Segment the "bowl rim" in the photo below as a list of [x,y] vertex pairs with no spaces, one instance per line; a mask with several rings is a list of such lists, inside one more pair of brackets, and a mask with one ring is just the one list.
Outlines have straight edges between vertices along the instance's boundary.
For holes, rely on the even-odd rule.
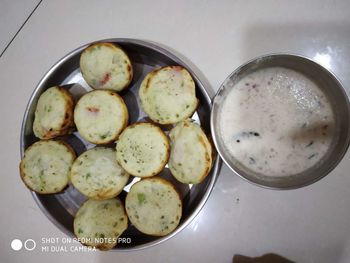
[[[215,103],[223,89],[224,89],[224,85],[231,77],[240,72],[243,68],[262,60],[270,58],[283,56],[295,58],[303,60],[309,63],[313,64],[318,67],[330,76],[335,82],[340,89],[339,90],[342,94],[346,102],[347,112],[350,117],[350,106],[349,97],[345,90],[344,86],[337,76],[330,70],[311,58],[301,54],[291,53],[278,52],[276,53],[269,53],[255,57],[242,64],[229,74],[221,84],[219,88],[214,96],[212,100],[212,106],[210,118],[210,126],[214,144],[217,151],[223,161],[233,173],[237,175],[244,180],[252,184],[266,189],[275,190],[290,190],[297,189],[308,186],[320,180],[329,174],[333,170],[336,168],[345,155],[349,147],[350,141],[350,133],[349,131],[342,150],[339,154],[338,159],[319,176],[312,179],[304,182],[298,185],[291,185],[283,187],[274,186],[262,184],[247,177],[240,173],[239,169],[229,163],[224,154],[225,149],[221,148],[218,142],[219,137],[215,123],[215,117],[213,113],[218,107],[218,103]],[[350,119],[347,125],[350,132]]]
[[[61,57],[42,77],[34,89],[26,106],[22,120],[20,138],[20,156],[22,160],[24,154],[25,148],[24,149],[25,143],[24,137],[25,129],[25,123],[28,117],[30,111],[30,107],[40,91],[40,88],[55,70],[72,57],[83,50],[90,45],[99,42],[113,42],[119,44],[132,44],[142,46],[153,50],[161,54],[170,58],[187,69],[195,80],[198,88],[201,90],[208,104],[210,110],[209,115],[211,113],[212,103],[212,99],[206,89],[204,84],[205,82],[199,78],[192,68],[175,54],[169,50],[155,43],[149,41],[131,38],[107,38],[86,43],[78,47]],[[155,246],[164,242],[175,236],[188,226],[200,212],[206,203],[213,189],[219,175],[222,163],[222,159],[217,155],[213,162],[210,181],[207,188],[197,206],[191,213],[186,220],[185,220],[172,232],[167,235],[145,244],[141,244],[130,248],[117,248],[109,250],[111,251],[124,252],[137,251]],[[77,237],[67,229],[54,217],[48,212],[40,200],[39,195],[33,191],[30,191],[33,198],[43,214],[60,230],[68,236],[75,239]]]

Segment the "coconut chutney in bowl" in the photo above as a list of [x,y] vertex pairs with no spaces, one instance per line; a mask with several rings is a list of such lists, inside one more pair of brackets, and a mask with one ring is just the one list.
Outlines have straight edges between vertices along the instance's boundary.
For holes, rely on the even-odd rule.
[[318,64],[306,58],[292,55],[277,54],[261,57],[249,62],[238,69],[228,77],[220,88],[215,98],[211,118],[211,126],[215,144],[222,158],[231,169],[240,176],[249,181],[265,187],[280,189],[296,188],[310,184],[322,178],[332,170],[343,157],[349,145],[349,103],[348,98],[340,83],[334,75]]

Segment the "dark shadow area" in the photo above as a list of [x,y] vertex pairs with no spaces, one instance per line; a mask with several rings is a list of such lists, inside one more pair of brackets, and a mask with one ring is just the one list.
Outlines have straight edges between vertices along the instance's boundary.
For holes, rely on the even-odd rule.
[[140,112],[140,108],[137,101],[137,96],[131,91],[127,92],[123,93],[125,94],[121,94],[124,101],[128,109],[129,123],[134,123],[138,121],[139,120]]
[[88,92],[83,86],[78,83],[73,83],[75,84],[71,84],[61,85],[61,87],[67,89],[71,94],[73,98],[75,103],[77,103],[80,98],[85,94]]
[[[350,75],[347,73],[350,66],[350,61],[346,58],[350,57],[350,50],[348,47],[350,31],[350,25],[337,22],[324,22],[304,23],[302,24],[297,22],[292,24],[288,23],[278,24],[267,24],[261,23],[248,26],[245,31],[245,36],[242,40],[243,45],[242,56],[243,60],[249,60],[262,55],[273,53],[289,53],[303,55],[322,63],[324,65],[329,67],[331,71],[337,75],[345,86],[350,83]],[[350,90],[350,84],[346,88],[349,93]]]
[[288,260],[288,259],[281,256],[273,253],[268,253],[270,254],[266,254],[260,257],[256,257],[254,258],[242,255],[234,255],[232,262],[235,263],[294,263],[294,261]]
[[170,169],[165,167],[159,175],[161,177],[172,183],[176,189],[179,194],[181,199],[184,200],[188,194],[189,196],[191,192],[191,190],[188,184],[185,184],[178,181],[175,178],[171,173]]

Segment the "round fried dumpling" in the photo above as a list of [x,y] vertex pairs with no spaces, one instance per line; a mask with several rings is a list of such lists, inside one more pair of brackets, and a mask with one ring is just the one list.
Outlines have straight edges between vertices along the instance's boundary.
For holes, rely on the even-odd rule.
[[118,92],[126,88],[131,82],[133,75],[133,69],[129,58],[125,52],[117,45],[110,43],[97,43],[90,46],[83,51],[80,58],[80,68],[84,79],[93,89],[106,89],[113,90]]
[[129,174],[140,177],[148,177],[153,176],[162,171],[168,160],[170,148],[169,142],[167,137],[159,127],[150,123],[137,123],[127,127],[120,136],[116,146],[117,152],[116,156],[118,162]]
[[115,150],[111,148],[101,147],[95,147],[81,154],[75,161],[71,169],[70,179],[75,188],[84,195],[92,199],[101,200],[113,198],[121,192],[128,181],[129,176],[121,166],[117,163]]
[[180,182],[188,184],[197,184],[203,181],[208,174],[212,166],[212,147],[207,137],[199,125],[188,120],[179,123],[171,130],[169,134],[171,146],[171,151],[168,166],[173,176]]
[[127,214],[132,224],[140,231],[145,234],[156,236],[163,236],[168,234],[174,230],[179,224],[182,214],[182,202],[177,191],[171,183],[163,179],[156,177],[143,179],[133,185],[127,195],[125,203]]
[[74,118],[77,129],[82,137],[88,141],[95,144],[106,144],[116,140],[121,132],[127,126],[128,120],[128,113],[127,108],[122,98],[117,93],[106,90],[97,90],[84,94],[79,100],[74,111]]
[[67,144],[61,141],[46,140],[48,141],[39,141],[30,146],[25,152],[23,158],[20,163],[20,174],[23,181],[27,187],[31,190],[41,194],[48,194],[57,193],[63,190],[67,185],[69,181],[69,173],[74,160],[76,156],[72,148]]
[[118,243],[118,237],[128,228],[128,220],[122,203],[118,197],[106,200],[94,200],[90,199],[83,203],[83,205],[78,210],[74,219],[74,233],[82,244],[95,247],[101,250],[108,250],[113,248]]
[[73,116],[73,112],[74,104],[72,96],[66,89],[57,86],[49,88],[40,95],[36,108],[33,126],[33,129],[35,136],[41,139],[50,139],[62,135],[69,133],[74,125]]
[[198,100],[195,93],[195,84],[191,76],[187,70],[179,66],[168,66],[156,70],[149,73],[142,82],[139,91],[139,95],[143,109],[152,120],[160,124],[173,124],[186,119],[192,115],[196,109],[198,104]]

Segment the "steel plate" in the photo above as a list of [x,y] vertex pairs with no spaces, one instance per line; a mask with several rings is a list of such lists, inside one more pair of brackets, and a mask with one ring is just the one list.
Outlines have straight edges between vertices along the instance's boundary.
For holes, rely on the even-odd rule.
[[[132,82],[127,90],[120,93],[128,107],[129,115],[129,123],[134,123],[140,121],[148,121],[146,114],[141,110],[138,94],[139,85],[147,73],[156,68],[168,65],[180,65],[186,68],[191,74],[196,84],[196,95],[200,102],[196,112],[192,117],[200,124],[210,138],[210,122],[211,100],[202,81],[196,75],[190,67],[170,52],[152,43],[144,41],[129,39],[108,39],[96,42],[111,42],[120,45],[128,54],[133,64],[134,74]],[[173,182],[181,194],[183,202],[183,215],[179,226],[171,233],[164,237],[155,237],[143,234],[130,224],[128,228],[120,238],[130,238],[130,243],[119,242],[113,250],[134,250],[149,247],[160,243],[174,236],[187,226],[198,213],[208,198],[217,177],[221,163],[220,158],[215,158],[215,162],[209,175],[203,182],[197,185],[185,185],[174,180],[167,167],[159,176],[166,178]],[[91,89],[82,77],[79,66],[79,59],[81,53],[90,43],[76,49],[57,62],[44,76],[35,89],[30,99],[23,119],[21,135],[21,157],[27,147],[38,140],[34,135],[32,129],[35,108],[39,97],[47,88],[57,85],[63,86],[71,92],[76,99]],[[74,237],[73,230],[73,221],[75,213],[86,198],[77,191],[73,186],[69,185],[63,193],[48,195],[42,195],[32,192],[33,197],[43,212],[55,225],[69,236]],[[77,131],[70,135],[61,138],[69,143],[75,150],[77,155],[95,146],[81,138]],[[131,185],[136,182],[137,178],[133,177],[119,196],[123,201]],[[162,126],[163,130],[168,131],[172,126]]]

